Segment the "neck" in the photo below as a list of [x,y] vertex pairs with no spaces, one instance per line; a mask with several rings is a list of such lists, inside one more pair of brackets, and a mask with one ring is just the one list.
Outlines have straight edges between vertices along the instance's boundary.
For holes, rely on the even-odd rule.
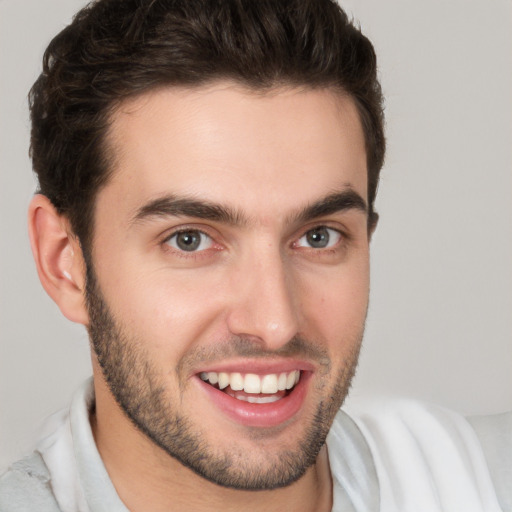
[[288,486],[270,491],[248,491],[225,488],[206,480],[167,454],[131,424],[112,397],[104,384],[95,379],[96,410],[91,416],[91,425],[99,452],[119,497],[131,512],[168,512],[186,510],[205,512],[222,510],[226,512],[248,509],[255,512],[263,511],[268,512],[287,510],[299,512],[311,512],[330,511],[332,504],[332,486],[326,447],[322,448],[316,462],[299,480]]

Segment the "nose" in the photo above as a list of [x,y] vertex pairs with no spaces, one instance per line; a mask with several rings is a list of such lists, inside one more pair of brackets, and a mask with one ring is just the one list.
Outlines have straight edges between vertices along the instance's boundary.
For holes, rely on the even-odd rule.
[[232,282],[232,292],[230,308],[227,321],[229,330],[233,334],[254,339],[262,345],[266,350],[277,350],[288,342],[298,333],[299,323],[298,298],[294,292],[296,286],[294,282],[292,272],[289,270],[279,251],[271,249],[248,257],[238,267],[235,277]]

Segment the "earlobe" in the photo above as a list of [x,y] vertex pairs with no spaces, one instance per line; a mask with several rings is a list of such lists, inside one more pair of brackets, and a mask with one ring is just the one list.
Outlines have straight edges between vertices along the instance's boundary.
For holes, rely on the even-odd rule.
[[59,214],[48,198],[38,193],[31,201],[28,214],[28,223],[31,246],[39,278],[45,290],[58,306],[63,314],[72,321],[86,325],[88,324],[88,316],[85,304],[85,266],[80,245],[77,238],[73,235],[69,222],[65,216]]

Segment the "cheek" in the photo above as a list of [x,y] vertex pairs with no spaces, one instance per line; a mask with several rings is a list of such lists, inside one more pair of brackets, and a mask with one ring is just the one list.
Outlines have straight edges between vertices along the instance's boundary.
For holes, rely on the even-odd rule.
[[319,336],[330,348],[336,346],[336,353],[345,353],[352,350],[355,344],[359,343],[367,312],[369,292],[369,271],[367,258],[361,258],[355,266],[345,267],[341,266],[323,279],[312,279],[304,283],[302,287],[303,303],[303,313],[308,330],[307,334],[315,339]]
[[219,297],[207,290],[214,290],[218,287],[215,274],[206,275],[202,272],[172,272],[163,268],[155,270],[132,272],[125,266],[120,265],[115,272],[125,277],[121,281],[114,277],[106,280],[102,288],[118,324],[123,326],[124,331],[133,339],[142,342],[147,350],[158,360],[165,361],[167,366],[171,360],[177,360],[193,346],[213,337],[218,329],[217,325],[222,309]]

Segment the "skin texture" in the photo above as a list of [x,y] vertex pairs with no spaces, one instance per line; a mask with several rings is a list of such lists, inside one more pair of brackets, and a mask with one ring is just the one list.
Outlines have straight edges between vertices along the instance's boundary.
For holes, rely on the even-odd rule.
[[[369,237],[364,200],[367,194],[366,159],[362,129],[352,100],[329,90],[276,89],[262,95],[225,81],[192,90],[175,88],[151,92],[122,104],[112,117],[109,142],[115,157],[114,175],[97,196],[92,253],[88,279],[78,245],[64,219],[57,218],[43,198],[36,198],[31,207],[32,240],[42,282],[68,317],[87,326],[91,335],[97,408],[91,419],[98,448],[119,494],[131,510],[183,510],[219,510],[234,510],[250,502],[252,510],[330,510],[331,493],[327,457],[322,445],[335,414],[345,396],[356,365],[367,310],[369,281]],[[256,427],[247,425],[226,414],[209,396],[198,376],[201,371],[227,367],[247,372],[254,366],[263,374],[267,364],[308,369],[299,409],[282,423]],[[46,226],[53,226],[60,243],[46,269],[37,247]],[[307,208],[339,193],[360,198],[363,207],[347,203],[334,211]],[[215,205],[224,215],[206,215],[198,209],[176,216],[176,206],[184,202]],[[175,233],[181,229],[200,237],[201,243],[197,251],[181,251]],[[330,241],[326,248],[311,246],[311,231],[322,226]]]

